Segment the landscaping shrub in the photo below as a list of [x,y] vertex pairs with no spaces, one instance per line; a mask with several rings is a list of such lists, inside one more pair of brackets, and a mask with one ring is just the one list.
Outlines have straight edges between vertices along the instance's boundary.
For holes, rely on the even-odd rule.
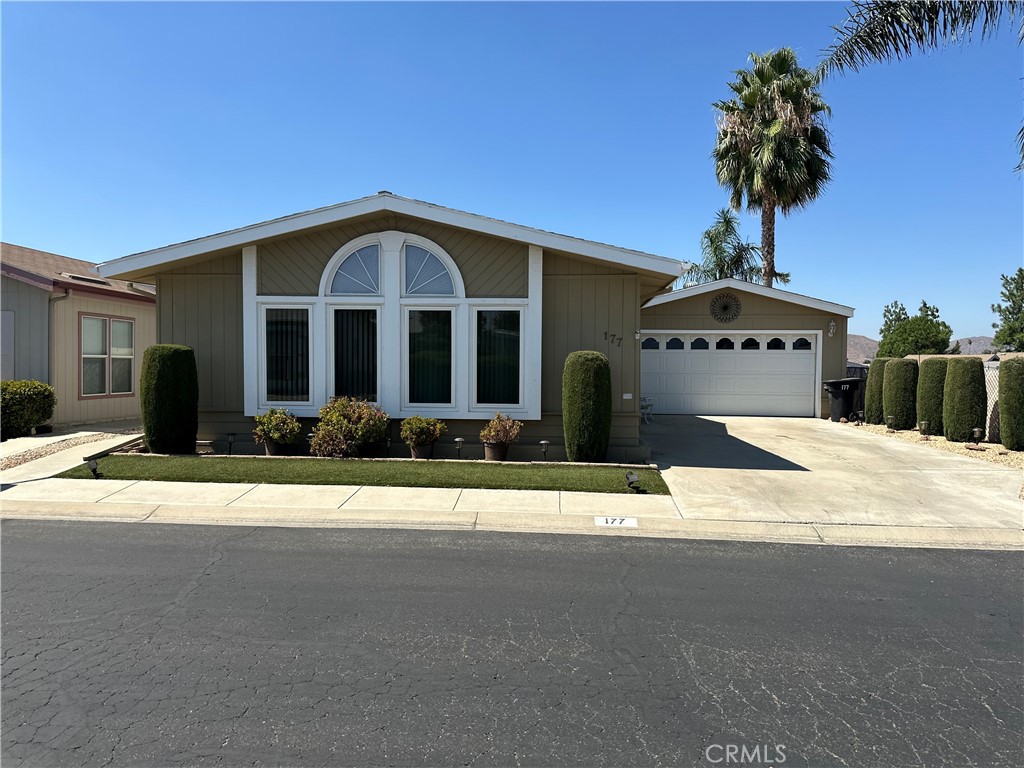
[[493,418],[479,434],[482,443],[501,444],[508,444],[518,442],[523,423],[499,412]]
[[144,353],[140,377],[140,404],[145,440],[152,452],[168,454],[194,454],[198,427],[198,378],[194,350],[188,346],[168,344],[157,344],[147,348]]
[[295,416],[285,409],[271,408],[264,414],[258,415],[254,418],[255,426],[253,433],[254,438],[257,443],[271,442],[283,445],[295,444],[301,441],[301,424]]
[[52,418],[56,402],[55,391],[53,387],[42,382],[32,380],[0,381],[0,437],[5,440],[30,434],[33,428]]
[[320,419],[313,429],[313,436],[310,442],[310,451],[314,456],[331,457],[356,456],[363,447],[382,442],[386,438],[390,417],[378,406],[364,400],[346,397],[337,397],[332,399],[319,410]]
[[563,426],[566,452],[568,461],[597,462],[605,460],[610,437],[612,408],[611,374],[609,360],[604,354],[596,351],[576,351],[567,357],[564,365],[562,383],[562,400]]
[[884,368],[890,358],[874,358],[870,364],[865,390],[865,422],[869,424],[884,424],[883,413]]
[[943,396],[943,426],[946,439],[953,442],[966,442],[972,439],[972,429],[978,427],[984,430],[987,401],[984,368],[981,358],[955,358],[948,358],[948,363]]
[[948,363],[947,358],[931,358],[923,361],[919,370],[917,396],[917,422],[928,421],[928,435],[943,435],[943,423],[942,416],[944,387]]
[[887,426],[892,416],[892,428],[896,430],[909,430],[914,428],[916,423],[916,397],[918,381],[918,364],[914,359],[889,359],[885,366],[883,381],[883,417]]
[[447,424],[435,418],[428,418],[417,416],[412,416],[403,420],[400,429],[400,435],[403,441],[410,447],[431,445],[447,432]]
[[1008,450],[1024,451],[1024,358],[1014,358],[1001,362],[999,372],[999,429],[1001,442]]

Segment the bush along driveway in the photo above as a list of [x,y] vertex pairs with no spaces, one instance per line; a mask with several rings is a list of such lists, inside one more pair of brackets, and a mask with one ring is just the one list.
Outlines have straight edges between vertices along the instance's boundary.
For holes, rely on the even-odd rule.
[[[271,459],[259,457],[230,457],[112,455],[100,460],[99,470],[106,479],[193,482],[340,485],[571,491],[610,493],[635,493],[627,487],[625,468],[564,464],[517,464],[458,461],[374,461],[354,459]],[[669,491],[659,472],[653,469],[634,469],[641,492],[666,496]],[[83,464],[58,476],[64,478],[87,479],[93,476]]]

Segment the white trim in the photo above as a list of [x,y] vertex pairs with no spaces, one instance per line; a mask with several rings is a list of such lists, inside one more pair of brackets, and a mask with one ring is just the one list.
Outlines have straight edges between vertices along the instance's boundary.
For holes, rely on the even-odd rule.
[[[492,415],[497,411],[511,415],[519,415],[525,410],[526,394],[526,361],[525,357],[526,345],[525,320],[527,309],[522,305],[482,305],[474,304],[469,307],[470,347],[469,355],[470,365],[470,410]],[[516,311],[519,315],[519,379],[518,384],[519,400],[515,403],[479,403],[478,398],[477,386],[478,378],[478,338],[478,324],[475,317],[479,311]]]
[[[814,418],[821,418],[822,382],[822,352],[823,330],[789,329],[770,329],[766,330],[754,329],[738,329],[733,331],[696,329],[691,330],[671,329],[640,329],[641,337],[659,335],[685,335],[706,337],[709,343],[709,352],[715,351],[715,341],[717,337],[764,337],[766,346],[768,340],[774,336],[788,335],[809,338],[814,336],[815,374],[815,383],[813,396],[814,404]],[[797,351],[787,347],[787,351]]]
[[[304,302],[282,303],[258,303],[258,363],[259,369],[258,388],[259,405],[261,414],[270,408],[285,408],[299,414],[299,409],[307,410],[315,405],[317,394],[317,384],[313,373],[318,369],[315,360],[314,329],[315,305],[308,300]],[[282,309],[286,310],[303,309],[307,310],[307,342],[309,369],[307,373],[308,381],[307,399],[302,401],[289,400],[285,401],[270,400],[267,393],[266,364],[266,313],[267,309]]]
[[354,304],[344,301],[345,297],[337,297],[339,302],[329,301],[325,304],[326,339],[325,362],[326,389],[322,399],[323,403],[335,395],[335,383],[334,379],[335,329],[334,317],[336,311],[353,310],[373,310],[376,314],[376,380],[377,398],[374,402],[380,406],[381,400],[382,368],[381,363],[382,358],[381,339],[381,319],[383,307],[380,296],[375,296],[376,304]]
[[524,373],[524,393],[527,419],[537,420],[541,418],[542,378],[543,352],[542,346],[543,328],[542,318],[543,312],[543,267],[544,253],[542,248],[531,244],[528,254],[528,298],[529,304],[525,312],[523,337],[526,345],[523,359]]
[[[379,299],[382,292],[383,263],[384,249],[379,236],[386,233],[374,233],[357,238],[348,242],[332,256],[322,274],[318,291],[319,296],[345,297],[354,299],[363,298]],[[378,261],[378,293],[346,294],[334,294],[329,291],[336,273],[344,261],[356,251],[368,245],[379,244]]]
[[259,407],[258,384],[260,373],[258,349],[259,339],[258,327],[260,322],[257,300],[257,246],[248,246],[242,250],[242,299],[243,321],[243,399],[245,416],[255,417],[260,412]]
[[654,297],[646,302],[642,308],[648,308],[729,288],[754,294],[847,317],[854,317],[854,308],[782,290],[731,278],[684,288]]
[[376,195],[292,215],[184,242],[121,257],[98,265],[98,273],[104,277],[113,277],[146,271],[177,261],[223,249],[239,248],[260,240],[282,237],[308,229],[339,223],[354,217],[386,212],[406,215],[548,249],[560,250],[673,278],[678,277],[691,266],[688,262],[544,231],[386,193]]
[[[423,306],[416,304],[403,304],[401,316],[402,324],[401,369],[401,415],[434,415],[438,413],[446,413],[458,410],[460,403],[464,402],[460,396],[459,370],[466,370],[460,364],[460,354],[461,350],[460,335],[459,310],[463,308],[456,305],[442,306],[435,305]],[[450,355],[451,359],[450,372],[450,399],[448,403],[412,403],[409,393],[409,378],[410,374],[409,355],[409,319],[411,311],[446,312],[450,313]]]

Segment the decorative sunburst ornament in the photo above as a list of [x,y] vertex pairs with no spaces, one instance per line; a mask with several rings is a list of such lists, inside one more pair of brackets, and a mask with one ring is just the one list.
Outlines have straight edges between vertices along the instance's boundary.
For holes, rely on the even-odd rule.
[[730,323],[736,320],[740,315],[742,308],[741,302],[735,294],[727,292],[718,295],[713,298],[710,305],[710,313],[715,320],[721,323]]

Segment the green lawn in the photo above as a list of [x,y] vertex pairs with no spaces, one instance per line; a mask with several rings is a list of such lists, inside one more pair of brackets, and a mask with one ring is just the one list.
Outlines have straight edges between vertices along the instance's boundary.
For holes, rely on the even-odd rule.
[[[626,486],[625,469],[614,467],[482,463],[478,462],[378,461],[335,459],[287,459],[208,457],[189,456],[163,457],[112,455],[99,460],[99,471],[108,479],[202,482],[398,486],[584,491],[607,493],[631,493]],[[664,495],[670,492],[656,469],[634,470],[640,478],[640,486],[646,493]],[[59,475],[64,478],[92,478],[85,464]]]

